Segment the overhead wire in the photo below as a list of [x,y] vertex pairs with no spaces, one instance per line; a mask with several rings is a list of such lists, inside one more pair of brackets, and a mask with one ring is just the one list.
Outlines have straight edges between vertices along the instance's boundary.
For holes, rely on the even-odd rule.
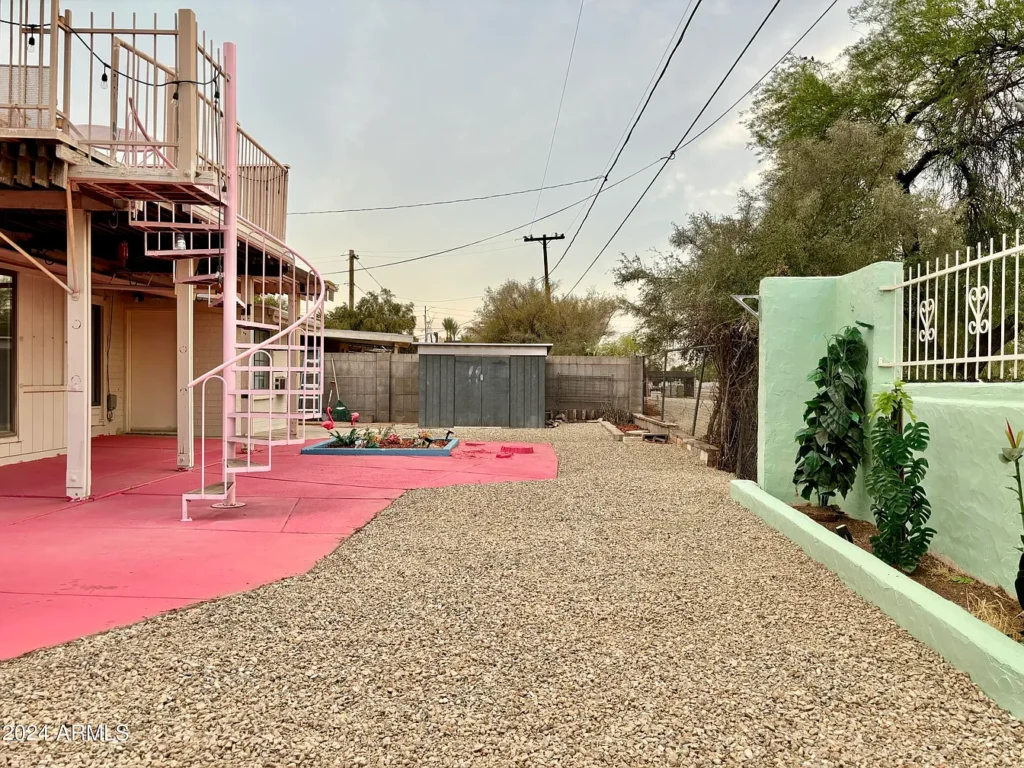
[[597,180],[599,176],[551,185],[528,189],[471,197],[397,205],[343,209],[298,211],[288,212],[288,215],[296,216],[378,211],[405,209],[447,205],[501,198],[533,193],[551,189],[556,189],[588,183]]
[[[620,144],[628,131],[633,120],[643,103],[648,90],[654,82],[666,57],[670,52],[676,36],[686,19],[694,0],[689,0],[680,16],[679,20],[669,37],[665,48],[658,61],[629,118],[626,122],[610,154],[603,166],[606,170],[613,159]],[[579,209],[567,229],[572,230],[584,208]],[[562,261],[559,259],[555,266]],[[597,179],[604,175],[605,171]]]
[[634,119],[624,140],[618,149],[611,164],[607,170],[578,227],[551,272],[558,266],[571,249],[605,187],[608,177],[617,164],[632,137],[635,130],[668,69],[674,56],[680,47],[696,13],[704,0],[697,0],[690,13],[676,42],[664,63],[653,85],[648,92],[641,108]]
[[533,216],[536,217],[543,194],[544,188],[557,133],[559,122],[571,69],[577,39],[585,0],[580,0],[580,4],[565,73],[551,137],[549,144],[540,187]]
[[[529,226],[533,223],[550,218],[585,202],[593,196],[589,195],[584,198],[543,216],[500,232],[465,244],[419,256],[373,266],[373,270],[413,262],[444,255],[469,248],[480,243],[498,238]],[[659,158],[608,186],[609,189],[624,183],[665,159]],[[347,270],[323,272],[324,275],[341,274],[347,272]],[[367,267],[358,267],[355,271],[365,271]]]
[[658,170],[634,204],[607,241],[566,295],[571,295],[575,289],[597,262],[639,205],[669,162],[673,159],[694,127],[760,33],[779,5],[782,0],[776,0],[769,11],[732,64],[676,145],[665,158]]

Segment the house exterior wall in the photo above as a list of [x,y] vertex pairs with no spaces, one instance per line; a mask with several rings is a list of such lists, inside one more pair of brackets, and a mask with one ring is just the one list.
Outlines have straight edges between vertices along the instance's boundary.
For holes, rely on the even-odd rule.
[[66,445],[65,408],[65,293],[45,276],[19,270],[16,275],[15,304],[16,376],[15,436],[0,437],[0,465],[46,457],[62,453]]
[[[65,293],[49,279],[36,271],[17,269],[16,315],[16,434],[0,437],[0,465],[60,455],[66,452],[66,391]],[[95,292],[91,302],[102,307],[103,319],[100,405],[91,407],[92,436],[123,434],[128,428],[127,412],[130,406],[145,407],[144,403],[130,403],[128,383],[130,363],[127,342],[128,311],[161,311],[173,313],[176,307],[173,300],[147,296],[137,303],[129,292]],[[195,308],[195,376],[205,372],[221,363],[221,312],[219,308],[208,308],[197,302]],[[222,404],[220,381],[213,380],[208,387],[206,423],[208,437],[220,437]],[[195,396],[195,428],[199,435],[200,402],[198,392]],[[107,417],[107,393],[117,396],[116,406]],[[166,383],[173,390],[177,383],[172,379]]]

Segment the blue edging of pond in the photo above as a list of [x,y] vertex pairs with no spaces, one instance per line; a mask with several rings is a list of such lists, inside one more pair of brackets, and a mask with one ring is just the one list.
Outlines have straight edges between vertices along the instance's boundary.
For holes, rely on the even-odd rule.
[[391,449],[369,448],[334,448],[328,447],[335,440],[331,438],[301,449],[301,454],[308,455],[367,455],[390,456],[423,456],[446,457],[450,456],[453,449],[458,445],[459,439],[453,438],[442,448],[401,448]]

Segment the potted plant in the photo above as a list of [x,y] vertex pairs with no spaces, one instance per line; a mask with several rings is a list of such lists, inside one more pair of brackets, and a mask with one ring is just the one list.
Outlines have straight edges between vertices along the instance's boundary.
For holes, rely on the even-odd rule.
[[[1017,496],[1022,523],[1024,525],[1024,488],[1022,488],[1022,481],[1020,464],[1024,451],[1024,431],[1020,431],[1015,434],[1008,420],[1006,426],[1006,435],[1010,446],[1002,448],[999,459],[1004,463],[1014,465],[1014,474],[1015,486],[1008,486]],[[1015,581],[1015,591],[1019,603],[1024,609],[1024,549],[1020,549],[1021,556],[1018,563],[1018,570]],[[1024,545],[1024,533],[1020,540]]]

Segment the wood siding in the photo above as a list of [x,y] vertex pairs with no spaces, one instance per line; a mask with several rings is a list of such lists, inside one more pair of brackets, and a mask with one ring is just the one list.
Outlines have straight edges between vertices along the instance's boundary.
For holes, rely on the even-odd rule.
[[16,376],[15,436],[0,437],[0,463],[10,463],[55,455],[66,447],[65,410],[65,293],[47,278],[23,271],[17,273],[15,298]]

